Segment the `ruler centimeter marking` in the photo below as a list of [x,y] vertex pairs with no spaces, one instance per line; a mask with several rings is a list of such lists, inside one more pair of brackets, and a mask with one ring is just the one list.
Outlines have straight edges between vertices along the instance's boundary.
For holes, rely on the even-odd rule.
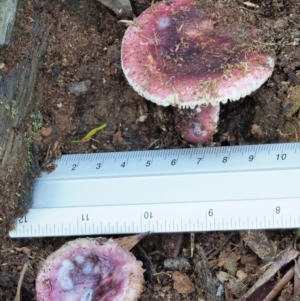
[[127,234],[147,231],[158,232],[181,232],[249,229],[290,228],[300,227],[300,143],[283,143],[279,144],[234,146],[180,149],[64,155],[55,161],[56,169],[50,173],[42,173],[40,177],[34,180],[32,202],[28,215],[15,219],[15,229],[8,234],[12,237],[69,236],[115,234]]

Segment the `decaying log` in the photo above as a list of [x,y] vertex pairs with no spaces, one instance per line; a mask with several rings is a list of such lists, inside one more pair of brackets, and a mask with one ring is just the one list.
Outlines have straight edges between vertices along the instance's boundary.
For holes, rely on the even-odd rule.
[[25,58],[7,73],[0,70],[0,177],[0,202],[5,205],[5,209],[0,214],[0,233],[13,222],[7,218],[9,212],[9,216],[16,215],[24,213],[30,204],[30,199],[32,187],[32,179],[39,172],[35,149],[33,141],[34,135],[42,121],[42,117],[37,108],[37,101],[34,97],[34,91],[39,65],[45,52],[48,37],[51,25],[41,24],[37,16],[34,25],[34,33],[33,41],[26,51]]

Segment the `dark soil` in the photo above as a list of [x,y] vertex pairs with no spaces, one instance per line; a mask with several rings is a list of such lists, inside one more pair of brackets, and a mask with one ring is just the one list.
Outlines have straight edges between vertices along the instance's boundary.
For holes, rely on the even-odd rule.
[[[38,13],[45,23],[52,24],[46,53],[39,71],[35,95],[38,110],[43,114],[43,124],[34,137],[34,142],[39,150],[39,164],[43,165],[61,154],[155,149],[186,148],[193,147],[181,138],[175,128],[172,108],[158,107],[139,96],[126,82],[120,64],[120,52],[122,37],[126,29],[113,12],[95,0],[71,0],[25,1],[20,2],[15,27],[10,45],[0,50],[0,63],[4,63],[8,71],[20,61],[34,34],[32,27],[33,16]],[[263,34],[260,42],[265,50],[276,56],[276,66],[272,76],[258,91],[238,102],[222,105],[218,131],[214,137],[214,145],[233,145],[299,141],[300,73],[300,27],[299,22],[300,2],[284,0],[252,0],[253,7],[238,0],[224,1],[198,0],[199,8],[213,13],[226,12],[230,22],[237,22],[246,28],[258,28]],[[19,275],[24,263],[29,259],[30,266],[25,275],[22,293],[22,301],[33,300],[35,295],[35,278],[41,261],[65,242],[69,238],[13,239],[8,238],[9,223],[5,223],[5,227],[1,227],[0,263],[0,300],[13,300]],[[187,286],[194,287],[191,291],[184,293],[176,286],[174,273],[164,269],[162,263],[172,255],[179,235],[162,235],[147,236],[140,244],[152,262],[152,271],[148,270],[145,288],[140,300],[206,300],[204,289],[200,286],[196,270],[190,255],[190,239],[188,234],[184,235],[179,254],[188,258],[192,266],[191,270],[179,272],[188,276]],[[233,260],[246,288],[251,287],[261,275],[264,262],[250,250],[236,232],[225,247],[226,253],[234,253]],[[201,245],[206,253],[218,247],[228,233],[196,233],[196,250]],[[281,252],[294,238],[292,231],[269,231],[267,236],[277,247],[277,253]],[[90,89],[86,94],[75,96],[65,88],[69,82],[90,81]],[[71,143],[75,139],[82,139],[91,129],[105,123],[107,127],[86,143]],[[221,255],[217,254],[208,262],[213,274],[220,270],[226,271],[226,264],[220,264]],[[151,5],[151,0],[131,0],[136,16]],[[16,216],[16,211],[5,211],[6,205],[0,201],[0,217],[12,222]],[[290,300],[292,288],[287,285],[282,292],[283,296],[280,300]],[[237,300],[239,294],[228,289],[226,293],[226,300]]]

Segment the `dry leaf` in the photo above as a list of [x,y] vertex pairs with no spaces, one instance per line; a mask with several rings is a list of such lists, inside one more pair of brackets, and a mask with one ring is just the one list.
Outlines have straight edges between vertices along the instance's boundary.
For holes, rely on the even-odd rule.
[[72,143],[83,143],[90,140],[92,137],[93,136],[99,132],[99,131],[107,127],[106,123],[102,125],[89,131],[82,139],[78,140],[72,140]]

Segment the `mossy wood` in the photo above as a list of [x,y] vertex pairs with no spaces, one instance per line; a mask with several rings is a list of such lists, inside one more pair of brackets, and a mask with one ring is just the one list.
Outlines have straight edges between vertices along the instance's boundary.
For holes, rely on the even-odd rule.
[[28,47],[23,60],[19,62],[7,72],[0,70],[0,173],[0,200],[5,206],[5,211],[1,212],[0,217],[0,234],[6,227],[14,221],[6,219],[6,212],[10,212],[10,217],[14,211],[16,216],[23,213],[30,206],[30,198],[32,187],[32,179],[39,171],[36,153],[37,152],[33,142],[35,133],[37,129],[37,123],[42,121],[42,117],[38,110],[38,101],[34,96],[37,73],[41,60],[45,51],[48,37],[51,26],[45,24],[41,24],[37,18],[33,23],[36,34],[32,38],[32,42]]

